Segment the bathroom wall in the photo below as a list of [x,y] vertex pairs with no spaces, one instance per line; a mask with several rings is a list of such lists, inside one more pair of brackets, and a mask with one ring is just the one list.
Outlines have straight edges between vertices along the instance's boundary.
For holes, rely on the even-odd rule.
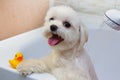
[[48,10],[49,4],[49,0],[0,0],[0,40],[2,40],[18,34],[34,29],[39,27],[43,25],[44,18],[47,10]]

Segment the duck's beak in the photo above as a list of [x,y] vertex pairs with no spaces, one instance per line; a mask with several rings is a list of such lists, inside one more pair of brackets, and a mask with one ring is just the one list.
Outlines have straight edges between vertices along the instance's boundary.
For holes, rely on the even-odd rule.
[[18,57],[17,60],[22,61],[23,59],[23,57]]

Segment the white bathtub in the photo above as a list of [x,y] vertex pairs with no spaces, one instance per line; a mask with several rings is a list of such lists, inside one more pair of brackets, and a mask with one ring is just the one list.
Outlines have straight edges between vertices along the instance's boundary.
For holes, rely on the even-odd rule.
[[[23,53],[25,57],[25,59],[32,58],[38,58],[47,55],[50,51],[50,49],[48,45],[46,40],[45,40],[41,34],[41,29],[36,29],[29,32],[24,33],[0,42],[0,80],[55,80],[55,78],[51,75],[46,73],[34,74],[27,76],[29,77],[24,77],[20,76],[16,70],[12,69],[9,65],[8,60],[13,58],[14,54],[19,51]],[[120,32],[116,32],[108,31],[93,29],[89,29],[89,40],[85,47],[89,54],[90,55],[95,67],[97,75],[99,79],[100,80],[120,80],[120,43]]]

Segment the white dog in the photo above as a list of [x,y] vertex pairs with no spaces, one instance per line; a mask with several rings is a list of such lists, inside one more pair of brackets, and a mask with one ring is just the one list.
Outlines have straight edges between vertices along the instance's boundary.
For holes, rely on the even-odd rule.
[[88,38],[88,35],[86,29],[86,27],[81,23],[80,18],[78,13],[71,8],[67,6],[56,6],[58,7],[54,7],[49,10],[45,19],[45,23],[43,28],[44,32],[44,36],[47,38],[48,42],[52,49],[52,53],[49,55],[39,60],[36,59],[28,60],[23,61],[17,68],[18,71],[23,75],[27,75],[32,73],[47,72],[53,74],[57,79],[58,80],[97,80],[97,79],[93,66],[89,57],[86,53],[83,47],[85,46],[83,45],[87,42]]

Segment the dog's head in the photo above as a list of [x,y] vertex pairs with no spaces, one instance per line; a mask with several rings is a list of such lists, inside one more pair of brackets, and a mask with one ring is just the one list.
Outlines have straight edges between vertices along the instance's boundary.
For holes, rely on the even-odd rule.
[[49,45],[54,48],[61,50],[65,50],[70,49],[77,45],[80,47],[78,48],[82,48],[84,44],[87,40],[87,32],[85,26],[81,23],[80,18],[77,12],[75,11],[71,8],[67,6],[59,6],[51,8],[50,9],[47,14],[45,19],[44,28],[44,34],[45,36],[48,40]]

